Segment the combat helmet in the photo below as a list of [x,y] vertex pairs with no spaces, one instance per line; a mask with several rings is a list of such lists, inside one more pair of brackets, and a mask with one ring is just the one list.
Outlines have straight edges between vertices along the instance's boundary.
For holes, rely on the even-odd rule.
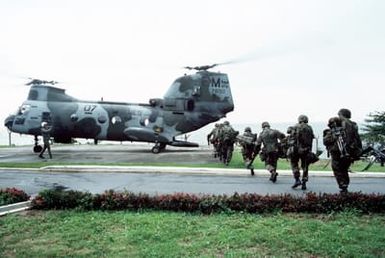
[[301,123],[301,122],[304,123],[308,123],[308,117],[305,115],[300,115],[298,118],[298,122]]
[[294,131],[295,130],[293,126],[289,126],[287,129],[287,134],[292,134]]
[[351,117],[351,111],[349,109],[343,108],[339,110],[338,115],[348,119],[352,118]]
[[342,126],[342,122],[340,118],[338,117],[333,117],[329,119],[328,123],[328,127],[331,128],[341,127]]
[[227,125],[230,125],[229,121],[225,121],[224,120],[223,125],[229,126]]
[[249,127],[247,127],[243,130],[246,132],[251,132],[251,128]]
[[262,123],[262,129],[268,127],[266,128],[270,128],[270,124],[269,123],[265,121],[265,122]]

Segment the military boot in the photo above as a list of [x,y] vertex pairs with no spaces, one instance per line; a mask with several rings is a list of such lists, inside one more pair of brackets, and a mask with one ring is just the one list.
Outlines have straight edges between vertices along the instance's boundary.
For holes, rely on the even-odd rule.
[[295,181],[293,185],[292,186],[293,190],[294,189],[301,185],[302,184],[299,178],[295,178]]
[[340,189],[340,194],[344,195],[348,193],[348,191],[347,187],[344,187]]
[[302,187],[301,188],[302,190],[306,190],[307,189],[306,182],[308,181],[304,180],[302,182]]
[[276,171],[272,171],[271,173],[270,182],[271,180],[274,184],[277,180],[278,173]]

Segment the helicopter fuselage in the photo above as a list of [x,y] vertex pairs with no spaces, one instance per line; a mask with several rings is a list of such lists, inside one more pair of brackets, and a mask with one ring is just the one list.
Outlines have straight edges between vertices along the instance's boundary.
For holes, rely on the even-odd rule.
[[41,122],[49,122],[52,127],[51,137],[57,142],[64,143],[70,143],[73,138],[82,138],[100,140],[153,142],[157,144],[180,146],[197,146],[197,144],[183,141],[177,141],[175,137],[198,129],[221,118],[234,109],[228,78],[226,74],[201,71],[193,75],[186,75],[177,79],[170,87],[168,91],[162,99],[150,99],[149,104],[138,104],[117,102],[95,101],[85,101],[76,99],[66,94],[63,89],[47,85],[32,85],[27,100],[21,105],[16,114],[10,115],[5,121],[5,125],[12,132],[36,136],[41,135]]

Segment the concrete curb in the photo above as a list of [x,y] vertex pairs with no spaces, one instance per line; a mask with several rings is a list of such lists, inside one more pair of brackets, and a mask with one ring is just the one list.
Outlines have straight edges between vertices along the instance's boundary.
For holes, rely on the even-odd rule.
[[[183,167],[173,167],[151,166],[83,166],[76,165],[72,166],[48,166],[38,169],[39,171],[50,172],[69,172],[73,173],[80,172],[94,172],[127,173],[172,173],[189,174],[212,175],[246,176],[250,176],[250,170],[244,169],[219,168]],[[385,173],[379,172],[351,172],[349,177],[366,178],[385,178]],[[329,171],[310,171],[309,175],[313,177],[334,177],[333,172]],[[269,175],[267,171],[263,169],[255,169],[254,172],[256,176],[264,176]],[[279,176],[292,176],[292,170],[278,170]]]
[[3,206],[0,206],[0,216],[3,216],[9,214],[23,211],[27,210],[31,208],[31,201],[24,201],[26,202],[21,202],[7,205]]
[[[95,166],[87,165],[55,165],[51,166],[47,166],[39,168],[0,168],[2,170],[24,171],[26,172],[30,171],[37,172],[60,172],[77,173],[81,172],[88,173],[131,173],[172,173],[187,174],[210,175],[246,176],[250,176],[250,170],[244,169],[220,168],[189,167],[155,166],[101,166],[93,165]],[[349,173],[350,177],[365,178],[385,178],[385,172],[353,172]],[[314,171],[310,170],[309,176],[314,177],[333,177],[333,171]],[[254,169],[255,176],[265,176],[269,174],[265,169]],[[292,172],[289,170],[278,170],[279,176],[292,176]]]

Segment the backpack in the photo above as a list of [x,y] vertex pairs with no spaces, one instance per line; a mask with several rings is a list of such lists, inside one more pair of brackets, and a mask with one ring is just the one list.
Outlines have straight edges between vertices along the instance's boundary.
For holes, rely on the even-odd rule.
[[296,132],[295,133],[296,143],[296,147],[299,155],[304,154],[311,151],[312,149],[312,145],[314,136],[312,128],[309,125],[300,123],[295,128]]
[[239,132],[234,130],[231,126],[224,126],[222,130],[223,141],[226,142],[234,142]]
[[353,159],[354,160],[359,160],[363,150],[362,146],[362,142],[359,135],[358,131],[358,127],[356,123],[347,119],[343,119],[342,122],[342,126],[345,132],[345,136],[344,138],[346,151]]

